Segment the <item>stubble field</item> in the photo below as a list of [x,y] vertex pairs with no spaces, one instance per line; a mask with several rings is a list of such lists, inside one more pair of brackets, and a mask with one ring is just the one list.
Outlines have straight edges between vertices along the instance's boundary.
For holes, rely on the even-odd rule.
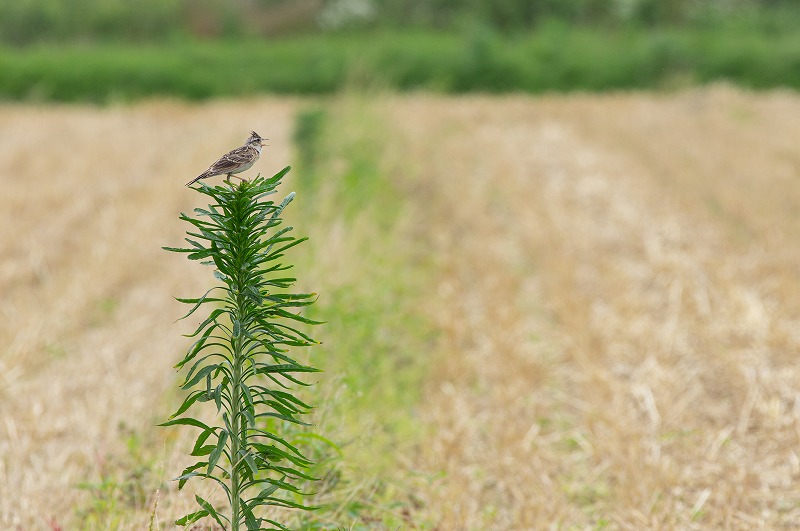
[[[720,86],[671,94],[528,97],[377,97],[366,105],[386,142],[378,156],[402,213],[381,238],[410,258],[407,270],[424,261],[429,290],[396,290],[436,331],[427,351],[398,354],[429,357],[417,401],[400,412],[420,428],[389,455],[395,496],[405,528],[472,529],[604,528],[633,529],[793,528],[800,525],[800,370],[800,143],[800,97],[790,92],[750,93]],[[0,198],[0,522],[3,529],[146,528],[158,496],[155,521],[164,530],[193,503],[191,493],[177,493],[168,481],[182,470],[191,434],[154,428],[177,402],[173,366],[186,346],[176,297],[201,293],[211,275],[159,249],[179,242],[183,229],[176,215],[191,208],[197,197],[182,185],[254,129],[271,141],[256,170],[269,175],[291,162],[293,118],[306,102],[281,98],[191,104],[156,102],[107,108],[4,105],[0,111],[0,165],[4,190]],[[328,219],[292,220],[315,251],[298,275],[322,296],[352,281],[362,267],[352,242],[382,229],[364,216],[338,217],[334,210]],[[381,528],[380,517],[360,518],[357,513],[338,520],[344,528]],[[373,472],[353,465],[350,477]],[[111,480],[129,490],[107,492]]]

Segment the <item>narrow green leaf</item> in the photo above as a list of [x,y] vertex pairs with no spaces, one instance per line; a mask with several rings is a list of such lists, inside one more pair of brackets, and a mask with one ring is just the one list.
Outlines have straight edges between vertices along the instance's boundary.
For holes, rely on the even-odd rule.
[[284,420],[288,422],[300,425],[310,427],[311,424],[302,421],[289,415],[284,415],[277,413],[267,412],[269,413],[261,413],[255,416],[258,418],[270,417],[279,419]]
[[248,505],[244,499],[240,499],[240,506],[244,514],[245,520],[245,524],[248,531],[257,531],[260,529],[261,519],[256,519],[251,509]]
[[[218,242],[211,242],[211,256],[213,261],[218,268],[220,272],[228,272],[227,263],[220,250],[221,246],[216,243]],[[217,276],[221,280],[226,281],[225,277]]]
[[[298,456],[305,459],[304,455],[302,454],[300,450],[282,438],[265,430],[255,429],[254,432],[260,437],[265,437],[270,439],[286,447],[293,452]],[[341,454],[341,450],[331,442],[330,444],[334,446]],[[300,437],[307,434],[301,434],[295,438],[302,438]],[[255,444],[261,444],[260,442]]]
[[280,481],[272,480],[264,480],[270,484],[270,486],[262,490],[255,498],[256,499],[262,498],[266,498],[270,496],[280,488],[282,483],[286,476],[283,476]]
[[197,438],[192,451],[190,455],[196,456],[207,455],[207,453],[199,453],[201,448],[204,448],[204,445],[207,439],[214,433],[213,427],[212,429],[204,430]]
[[314,320],[304,317],[297,313],[289,312],[285,310],[278,308],[272,309],[278,316],[302,322],[306,324],[310,324],[314,325],[323,324],[319,321]]
[[178,410],[171,415],[170,418],[174,418],[185,412],[199,397],[206,392],[199,390],[191,392],[178,409]]
[[174,368],[179,369],[194,358],[204,347],[206,342],[214,331],[214,327],[210,327],[194,342],[183,359],[179,363],[174,366]]
[[283,200],[277,208],[271,217],[274,219],[278,217],[289,203],[293,200],[295,196],[295,192],[290,192]]
[[293,464],[304,468],[308,468],[312,462],[303,456],[290,454],[273,445],[266,445],[259,443],[253,443],[252,447],[258,451],[263,458],[276,462],[285,459],[289,461]]
[[272,390],[262,386],[253,386],[252,389],[255,389],[259,395],[266,395],[271,397],[285,405],[295,410],[299,410],[298,407],[309,411],[312,407],[291,394],[283,391]]
[[171,247],[163,246],[162,245],[162,249],[171,252],[186,253],[190,253],[196,251],[193,249],[188,249]]
[[276,465],[274,465],[270,468],[273,470],[282,473],[291,478],[298,479],[304,479],[310,481],[315,481],[319,479],[309,475],[292,468]]
[[290,531],[292,530],[288,528],[281,524],[277,522],[272,520],[266,519],[265,521],[274,526],[274,529],[278,531]]
[[260,374],[279,373],[277,374],[298,373],[308,373],[321,372],[320,370],[313,367],[296,364],[276,364],[272,365],[262,365],[256,370]]
[[194,375],[191,379],[184,382],[180,387],[186,389],[190,388],[196,384],[201,380],[211,373],[221,368],[219,364],[213,364],[204,367],[198,371]]
[[187,258],[191,260],[199,260],[207,258],[210,256],[212,256],[213,250],[209,249],[206,249],[202,251],[197,251],[189,254]]
[[208,515],[215,519],[216,522],[224,529],[225,529],[222,519],[228,520],[227,518],[219,514],[216,510],[209,502],[202,498],[198,495],[195,496],[197,502],[202,508],[206,510]]
[[197,511],[193,513],[188,514],[181,518],[176,520],[175,524],[179,526],[186,526],[195,522],[209,515],[209,512],[204,509],[203,510]]
[[254,477],[257,475],[259,470],[253,457],[249,452],[246,452],[243,457]]
[[223,422],[225,426],[225,430],[230,433],[236,433],[236,430],[234,430],[230,423],[229,418],[227,412],[223,412],[222,416]]
[[265,498],[272,495],[272,493],[279,489],[281,490],[298,494],[302,494],[302,492],[295,486],[285,481],[286,477],[285,475],[279,480],[268,478],[264,478],[261,483],[267,483],[271,485],[269,488],[263,489],[256,498]]
[[160,426],[183,425],[194,426],[206,430],[212,429],[210,427],[203,423],[198,420],[191,418],[179,418],[177,419],[172,419],[157,425]]
[[263,302],[264,298],[261,293],[256,287],[252,286],[248,286],[244,294],[255,304],[259,307]]
[[181,490],[185,484],[187,480],[196,475],[199,475],[195,471],[206,466],[206,461],[201,461],[184,469],[180,477],[174,479],[179,480],[178,489]]
[[209,316],[196,328],[195,332],[186,337],[194,337],[202,331],[209,325],[215,322],[218,317],[223,314],[227,312],[227,310],[223,308],[218,308],[213,310]]
[[242,412],[246,419],[248,424],[251,428],[255,426],[255,417],[252,408],[246,408]]
[[296,509],[306,510],[310,511],[319,509],[319,506],[308,506],[286,499],[279,498],[275,497],[267,497],[259,500],[259,505],[266,505],[289,508]]
[[222,392],[221,386],[222,388],[222,383],[221,383],[219,384],[218,384],[215,390],[215,396],[214,394],[215,404],[218,412],[220,411],[222,404]]
[[247,404],[247,407],[252,408],[253,406],[253,398],[249,387],[243,382],[239,384]]
[[[205,445],[198,447],[192,451],[190,455],[197,457],[201,457],[209,455],[215,450],[216,446],[213,444],[208,444],[210,445]],[[206,464],[208,463],[203,463]]]
[[211,453],[209,457],[208,466],[208,473],[211,474],[218,461],[222,454],[228,437],[228,431],[221,431],[219,434],[217,444],[213,451]]

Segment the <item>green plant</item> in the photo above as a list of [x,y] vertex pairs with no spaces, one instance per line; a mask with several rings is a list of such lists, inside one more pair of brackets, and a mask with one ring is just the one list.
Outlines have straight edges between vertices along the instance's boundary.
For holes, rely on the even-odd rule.
[[[314,509],[302,504],[303,493],[293,483],[313,479],[307,472],[311,462],[279,433],[278,427],[284,422],[307,425],[297,418],[312,408],[293,394],[291,385],[308,385],[297,378],[298,373],[318,372],[316,368],[298,362],[287,354],[287,348],[309,346],[317,343],[298,328],[316,322],[301,316],[298,309],[313,303],[316,294],[297,294],[286,291],[296,280],[284,274],[291,266],[279,262],[286,250],[304,241],[287,235],[293,227],[280,228],[282,211],[295,195],[291,192],[279,205],[263,199],[275,192],[282,177],[289,171],[288,167],[270,179],[258,177],[251,182],[211,187],[201,183],[193,189],[210,197],[214,202],[206,209],[195,208],[196,218],[181,213],[180,219],[192,224],[194,231],[187,231],[189,248],[165,248],[216,268],[214,275],[221,283],[198,298],[177,299],[192,306],[184,319],[206,305],[214,306],[189,337],[197,338],[176,368],[189,367],[181,388],[190,392],[182,404],[163,426],[182,425],[197,427],[201,430],[190,454],[201,459],[183,471],[178,480],[180,489],[193,477],[210,479],[219,485],[227,497],[228,510],[223,512],[197,494],[196,499],[201,509],[176,520],[177,525],[187,525],[207,516],[230,530],[287,529],[272,519],[256,517],[256,509],[265,506]],[[215,406],[221,422],[214,427],[184,414],[192,405],[209,401]]]

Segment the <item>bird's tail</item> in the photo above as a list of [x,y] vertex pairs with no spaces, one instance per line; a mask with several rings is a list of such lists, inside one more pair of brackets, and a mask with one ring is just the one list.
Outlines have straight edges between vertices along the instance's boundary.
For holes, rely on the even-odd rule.
[[195,178],[186,184],[186,186],[189,186],[201,179],[202,179],[208,176],[206,171],[204,173]]

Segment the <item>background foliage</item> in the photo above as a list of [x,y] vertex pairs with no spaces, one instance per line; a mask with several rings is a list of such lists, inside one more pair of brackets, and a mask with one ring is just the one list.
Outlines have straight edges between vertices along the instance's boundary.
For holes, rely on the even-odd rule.
[[554,20],[572,24],[613,27],[628,26],[685,26],[705,28],[735,23],[762,29],[776,26],[795,27],[800,6],[791,0],[501,0],[490,2],[475,0],[236,0],[225,2],[206,0],[144,0],[133,2],[122,0],[21,0],[0,3],[0,42],[13,45],[60,41],[167,41],[182,37],[200,38],[274,36],[333,29],[414,27],[453,30],[477,21],[499,31],[527,31]]
[[0,99],[110,102],[159,95],[196,99],[264,93],[326,94],[366,82],[400,90],[424,89],[445,92],[525,92],[670,88],[723,79],[752,88],[800,87],[800,4],[786,0],[562,0],[505,0],[494,2],[471,0],[241,0],[223,3],[206,0],[108,0],[27,0],[0,4]]

